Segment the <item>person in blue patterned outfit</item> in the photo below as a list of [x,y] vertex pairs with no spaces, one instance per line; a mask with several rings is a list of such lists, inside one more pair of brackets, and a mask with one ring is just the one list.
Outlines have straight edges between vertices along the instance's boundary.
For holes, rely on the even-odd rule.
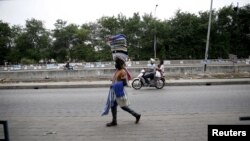
[[[116,97],[112,106],[111,105],[112,120],[111,122],[106,124],[107,127],[116,126],[117,124],[117,106],[119,105],[121,108],[122,109],[127,112],[134,116],[136,119],[135,123],[138,124],[140,119],[141,115],[137,113],[128,106],[129,104],[127,103],[129,103],[127,98],[122,98]],[[116,84],[118,82],[122,82],[122,87],[126,86],[128,85],[127,78],[127,74],[125,70],[124,71],[125,62],[122,60],[118,58],[116,58],[115,63],[116,72],[115,73],[112,80],[112,84]],[[125,97],[127,97],[126,92],[123,93],[125,93]]]

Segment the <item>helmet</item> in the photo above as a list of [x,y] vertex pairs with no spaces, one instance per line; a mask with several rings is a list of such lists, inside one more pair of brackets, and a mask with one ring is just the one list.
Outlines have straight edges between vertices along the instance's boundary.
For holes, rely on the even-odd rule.
[[150,61],[151,63],[155,63],[155,59],[151,58]]

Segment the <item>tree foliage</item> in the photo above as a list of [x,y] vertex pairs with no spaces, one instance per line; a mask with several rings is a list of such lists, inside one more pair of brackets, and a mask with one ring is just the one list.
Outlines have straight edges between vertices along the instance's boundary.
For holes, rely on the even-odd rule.
[[10,32],[12,32],[10,26],[6,23],[5,23],[0,20],[0,64],[4,64],[5,61],[9,61],[7,56],[9,56],[7,55],[11,52],[10,48],[11,44],[11,37],[12,33]]
[[[126,35],[129,55],[132,60],[147,60],[154,57],[154,34],[157,38],[157,48],[156,52],[158,58],[167,59],[204,59],[209,13],[208,11],[200,12],[198,15],[177,10],[175,16],[170,19],[162,21],[154,17],[150,14],[139,15],[139,13],[134,13],[133,17],[127,17],[122,14],[110,17],[105,16],[92,23],[85,23],[81,25],[71,24],[59,18],[54,24],[55,28],[52,30],[45,29],[42,21],[34,19],[27,20],[25,27],[16,26],[11,26],[7,23],[0,21],[0,64],[7,62],[14,64],[24,62],[50,62],[53,58],[57,62],[74,61],[72,62],[93,61],[108,61],[112,60],[110,49],[106,42],[108,36],[121,33]],[[248,58],[250,54],[250,18],[250,4],[242,7],[225,6],[217,11],[213,10],[212,16],[210,40],[209,55],[209,59],[222,58],[228,58],[228,54],[234,54],[241,58]]]

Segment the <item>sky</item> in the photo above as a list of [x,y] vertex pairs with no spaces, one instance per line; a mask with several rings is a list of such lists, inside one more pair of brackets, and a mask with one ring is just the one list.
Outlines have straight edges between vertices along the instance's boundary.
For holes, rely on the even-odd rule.
[[[74,23],[80,25],[84,23],[95,22],[99,19],[104,16],[116,16],[119,14],[124,14],[127,18],[133,16],[133,13],[138,12],[141,16],[145,14],[150,14],[150,13],[158,19],[163,20],[169,19],[174,16],[177,10],[179,9],[183,12],[187,12],[196,14],[200,11],[209,11],[210,7],[211,0],[122,0],[124,1],[118,0],[0,0],[0,20],[8,23],[11,25],[19,25],[24,26],[26,20],[33,18],[43,21],[45,28],[50,29],[54,29],[54,24],[57,19],[61,19],[70,23]],[[232,4],[237,7],[237,2],[240,7],[250,3],[250,0],[213,0],[213,9],[217,10],[225,6]]]

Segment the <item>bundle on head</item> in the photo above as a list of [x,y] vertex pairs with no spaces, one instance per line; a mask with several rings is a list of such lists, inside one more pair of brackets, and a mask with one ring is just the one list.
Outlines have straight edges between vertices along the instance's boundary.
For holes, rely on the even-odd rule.
[[126,36],[122,34],[116,34],[118,35],[111,36],[109,39],[112,53],[113,59],[113,60],[117,60],[115,59],[118,58],[125,62],[127,60],[128,56],[127,47],[127,43]]

